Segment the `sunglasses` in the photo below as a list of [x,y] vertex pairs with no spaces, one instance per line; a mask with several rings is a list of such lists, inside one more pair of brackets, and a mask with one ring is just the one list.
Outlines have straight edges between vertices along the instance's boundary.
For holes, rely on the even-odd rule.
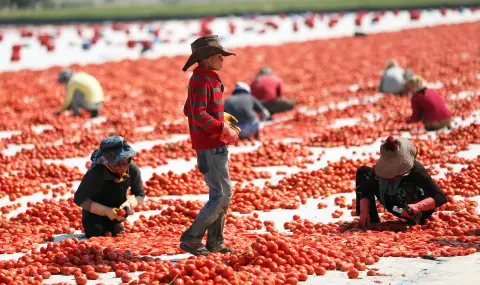
[[129,165],[132,161],[132,157],[128,157],[130,158],[126,158],[122,159],[115,164],[117,165]]

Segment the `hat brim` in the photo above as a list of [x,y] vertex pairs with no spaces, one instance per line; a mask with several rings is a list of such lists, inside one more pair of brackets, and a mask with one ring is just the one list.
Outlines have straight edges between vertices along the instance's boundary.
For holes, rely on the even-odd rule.
[[109,162],[109,164],[115,164],[119,162],[123,159],[133,157],[137,154],[136,153],[131,147],[122,147]]
[[199,61],[203,59],[214,55],[220,53],[224,56],[227,56],[236,55],[236,54],[225,49],[219,48],[221,47],[211,46],[207,46],[201,48],[196,51],[190,56],[182,69],[183,71],[187,71],[192,65]]
[[401,176],[409,172],[413,167],[415,161],[414,157],[410,158],[406,158],[402,159],[397,156],[395,157],[381,157],[377,162],[374,167],[374,171],[375,175],[381,178],[386,179],[392,179],[396,177]]
[[374,167],[374,171],[375,175],[381,178],[386,179],[392,179],[398,176],[404,175],[410,171],[413,167],[415,162],[417,150],[415,145],[410,141],[406,139],[402,138],[396,138],[401,143],[400,148],[397,152],[393,155],[382,154],[382,148],[381,151],[381,156],[378,160]]

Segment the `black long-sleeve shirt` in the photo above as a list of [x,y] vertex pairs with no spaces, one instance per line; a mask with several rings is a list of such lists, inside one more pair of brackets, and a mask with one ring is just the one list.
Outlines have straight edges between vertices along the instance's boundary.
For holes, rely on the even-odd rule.
[[[107,181],[111,180],[112,181],[116,179],[115,175],[103,165],[98,165],[87,172],[84,176],[77,190],[74,195],[74,203],[79,206],[88,211],[92,203],[98,195]],[[137,199],[140,204],[145,196],[140,170],[133,162],[127,170],[129,177],[125,181],[121,182],[121,187],[123,187],[126,192],[130,186],[131,192]],[[119,195],[124,195],[124,193],[119,193]]]
[[239,93],[231,96],[225,100],[224,107],[224,111],[232,115],[241,123],[251,122],[256,119],[255,112],[261,113],[265,114],[266,109],[265,108],[260,101],[259,101],[249,93]]

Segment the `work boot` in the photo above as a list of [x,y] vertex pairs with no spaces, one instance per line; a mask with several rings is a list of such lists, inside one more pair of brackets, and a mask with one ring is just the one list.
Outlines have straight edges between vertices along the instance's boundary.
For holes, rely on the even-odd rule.
[[214,248],[210,247],[207,247],[207,249],[209,252],[216,253],[221,253],[223,254],[228,253],[232,253],[235,251],[232,248],[228,247],[227,247],[222,244],[222,245],[219,246]]
[[180,244],[180,248],[185,251],[192,254],[192,255],[199,256],[208,256],[209,254],[209,252],[204,245],[200,242],[189,242],[181,241]]
[[99,116],[99,110],[94,110],[90,111],[91,118],[95,118]]

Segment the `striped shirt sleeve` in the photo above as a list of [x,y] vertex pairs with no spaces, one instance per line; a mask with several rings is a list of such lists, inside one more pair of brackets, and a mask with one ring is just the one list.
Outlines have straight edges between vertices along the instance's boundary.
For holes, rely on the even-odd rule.
[[207,82],[192,87],[191,91],[191,102],[192,118],[196,125],[201,127],[202,129],[211,134],[221,134],[223,127],[223,123],[219,120],[212,117],[207,111],[207,104],[209,100],[209,95],[212,91],[210,87]]

